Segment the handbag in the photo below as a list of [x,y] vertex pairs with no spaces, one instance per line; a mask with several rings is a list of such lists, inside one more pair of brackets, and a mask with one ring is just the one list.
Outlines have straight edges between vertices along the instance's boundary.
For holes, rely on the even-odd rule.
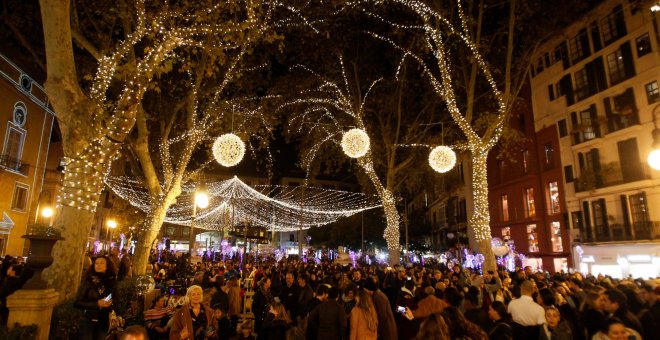
[[109,323],[108,333],[112,333],[114,331],[123,331],[123,326],[124,328],[125,323],[124,319],[120,316],[116,314],[115,310],[111,310],[109,314]]

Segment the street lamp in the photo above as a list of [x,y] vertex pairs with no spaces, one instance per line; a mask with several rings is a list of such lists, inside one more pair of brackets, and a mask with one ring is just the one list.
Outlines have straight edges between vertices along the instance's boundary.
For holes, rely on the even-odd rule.
[[197,212],[197,208],[203,209],[209,206],[209,199],[208,195],[204,189],[200,190],[195,192],[194,198],[193,211],[190,229],[189,244],[189,250],[192,257],[193,253],[196,236],[195,238],[195,224]]
[[660,129],[657,125],[656,117],[658,112],[658,108],[660,108],[660,103],[654,107],[654,109],[652,114],[653,116],[654,131],[652,132],[653,138],[652,150],[648,156],[647,160],[649,165],[656,170],[660,170]]
[[52,208],[50,207],[43,207],[41,211],[41,215],[45,218],[49,218],[53,216],[54,212]]
[[106,225],[108,229],[107,236],[109,235],[108,246],[108,250],[110,250],[110,245],[112,241],[112,234],[111,230],[114,230],[117,226],[117,222],[113,219],[109,219],[108,221],[107,219]]

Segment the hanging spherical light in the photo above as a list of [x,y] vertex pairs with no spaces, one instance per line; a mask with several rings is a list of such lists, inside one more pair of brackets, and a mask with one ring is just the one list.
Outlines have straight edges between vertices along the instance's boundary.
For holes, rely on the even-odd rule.
[[456,162],[456,155],[454,151],[450,148],[446,146],[440,146],[436,147],[430,152],[429,157],[429,163],[432,168],[436,171],[441,173],[445,173],[453,168]]
[[344,133],[341,144],[343,150],[346,155],[352,158],[358,158],[364,156],[369,150],[370,146],[370,142],[369,137],[365,131],[361,129],[355,128]]
[[230,167],[239,163],[245,155],[245,144],[238,136],[232,133],[227,133],[217,138],[212,148],[213,154],[218,163],[226,167]]

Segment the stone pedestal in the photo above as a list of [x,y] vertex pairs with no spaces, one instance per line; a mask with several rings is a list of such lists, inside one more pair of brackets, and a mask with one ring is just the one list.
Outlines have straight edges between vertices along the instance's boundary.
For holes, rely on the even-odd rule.
[[47,340],[49,336],[50,326],[53,308],[58,303],[59,293],[52,289],[44,289],[42,290],[19,290],[7,297],[7,307],[9,311],[8,325],[13,325],[18,322],[21,325],[27,325],[36,324],[38,328],[37,340]]

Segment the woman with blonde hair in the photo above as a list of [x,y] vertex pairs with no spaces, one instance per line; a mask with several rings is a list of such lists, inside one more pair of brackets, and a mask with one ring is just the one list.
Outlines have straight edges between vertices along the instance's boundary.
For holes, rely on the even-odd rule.
[[378,321],[376,311],[371,297],[365,290],[359,290],[359,291],[356,297],[356,306],[351,310],[350,317],[350,340],[359,340],[357,339],[373,340],[377,340]]
[[169,336],[169,340],[200,339],[216,334],[213,325],[213,311],[208,307],[202,304],[203,296],[203,291],[201,287],[197,285],[193,285],[187,289],[186,298],[187,302],[175,313],[172,320],[172,324]]
[[278,340],[287,338],[286,333],[291,328],[292,324],[291,318],[286,311],[284,305],[280,302],[273,302],[270,306],[269,314],[268,314],[263,322],[261,331],[258,335],[258,339],[267,339]]

